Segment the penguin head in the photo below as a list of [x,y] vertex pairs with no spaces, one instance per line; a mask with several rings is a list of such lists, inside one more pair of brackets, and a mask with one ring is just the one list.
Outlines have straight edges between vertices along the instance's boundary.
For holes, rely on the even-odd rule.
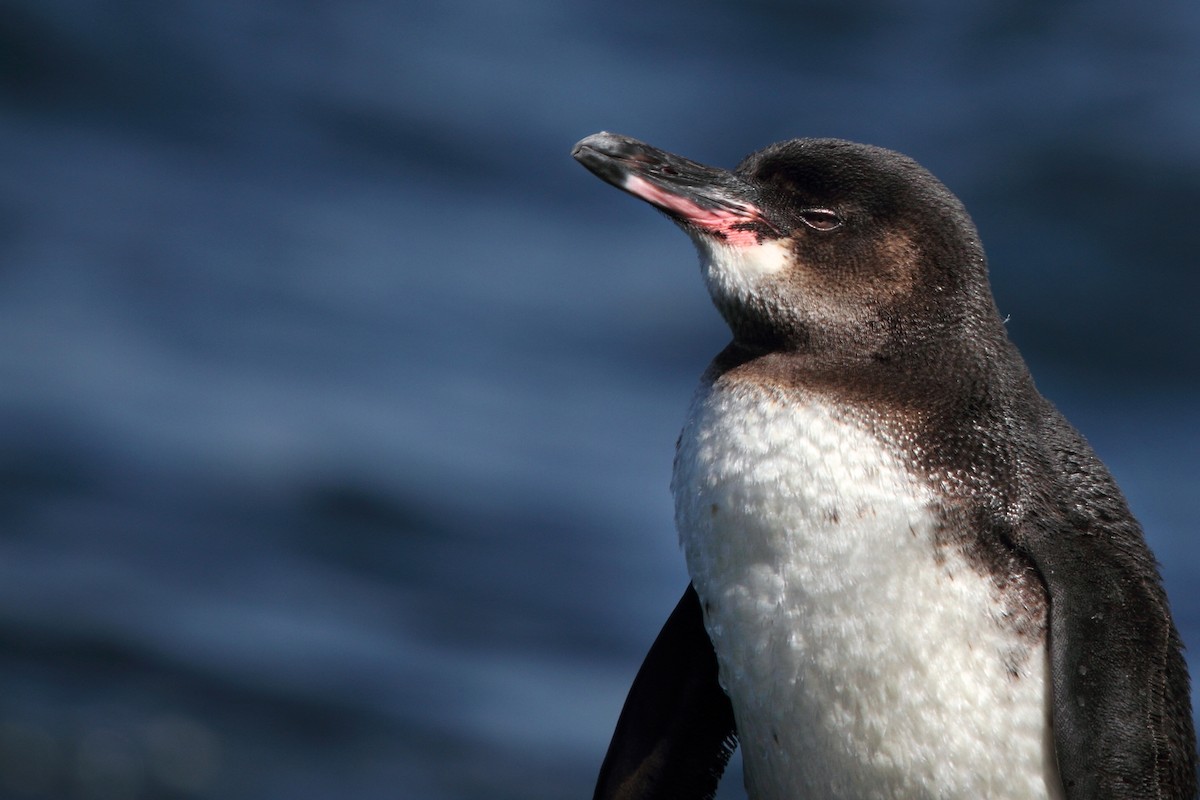
[[659,208],[690,235],[699,253],[706,286],[739,345],[748,349],[803,351],[839,360],[886,359],[999,322],[987,280],[986,261],[974,226],[959,200],[926,170],[907,157],[885,149],[833,139],[798,139],[774,144],[749,155],[732,171],[703,165],[619,135],[600,132],[579,142],[572,155],[597,176]]

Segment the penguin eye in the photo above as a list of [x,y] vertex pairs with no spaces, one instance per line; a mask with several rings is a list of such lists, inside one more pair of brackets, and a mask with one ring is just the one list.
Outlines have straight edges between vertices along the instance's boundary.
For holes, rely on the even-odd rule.
[[813,208],[800,211],[799,215],[802,221],[809,227],[819,231],[828,231],[840,227],[843,223],[841,217],[834,211],[822,208]]

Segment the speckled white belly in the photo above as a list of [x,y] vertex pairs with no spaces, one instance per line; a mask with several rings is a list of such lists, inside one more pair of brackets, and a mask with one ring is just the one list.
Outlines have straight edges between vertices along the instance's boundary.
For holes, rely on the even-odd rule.
[[1061,798],[1049,727],[1048,674],[1044,647],[1025,644],[1001,621],[995,586],[950,545],[935,553],[935,497],[870,433],[816,398],[801,402],[753,383],[699,391],[681,438],[673,482],[678,527],[691,576],[705,608],[707,627],[718,654],[722,684],[732,699],[744,754],[747,790],[752,800],[815,798]]

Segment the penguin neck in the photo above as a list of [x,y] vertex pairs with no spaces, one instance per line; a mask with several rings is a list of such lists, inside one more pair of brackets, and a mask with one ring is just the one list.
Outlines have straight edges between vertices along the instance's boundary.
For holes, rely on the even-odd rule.
[[810,314],[789,314],[785,307],[766,298],[732,300],[713,296],[713,301],[733,335],[732,348],[744,358],[783,354],[809,370],[876,373],[887,364],[905,370],[911,377],[926,373],[942,374],[945,360],[969,367],[982,351],[990,359],[1019,360],[989,293],[979,298],[964,298],[954,314],[913,314],[911,308],[856,313],[851,309],[842,309],[836,318],[823,319]]

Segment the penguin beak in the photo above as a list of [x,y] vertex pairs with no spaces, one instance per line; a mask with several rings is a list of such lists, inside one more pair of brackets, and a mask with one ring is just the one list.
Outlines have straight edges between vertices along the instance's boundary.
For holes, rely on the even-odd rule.
[[706,234],[730,244],[759,244],[765,238],[776,238],[782,235],[767,219],[755,202],[758,193],[754,186],[731,171],[704,165],[656,148],[635,139],[602,131],[585,138],[574,146],[572,156],[599,178],[657,207],[691,233]]

